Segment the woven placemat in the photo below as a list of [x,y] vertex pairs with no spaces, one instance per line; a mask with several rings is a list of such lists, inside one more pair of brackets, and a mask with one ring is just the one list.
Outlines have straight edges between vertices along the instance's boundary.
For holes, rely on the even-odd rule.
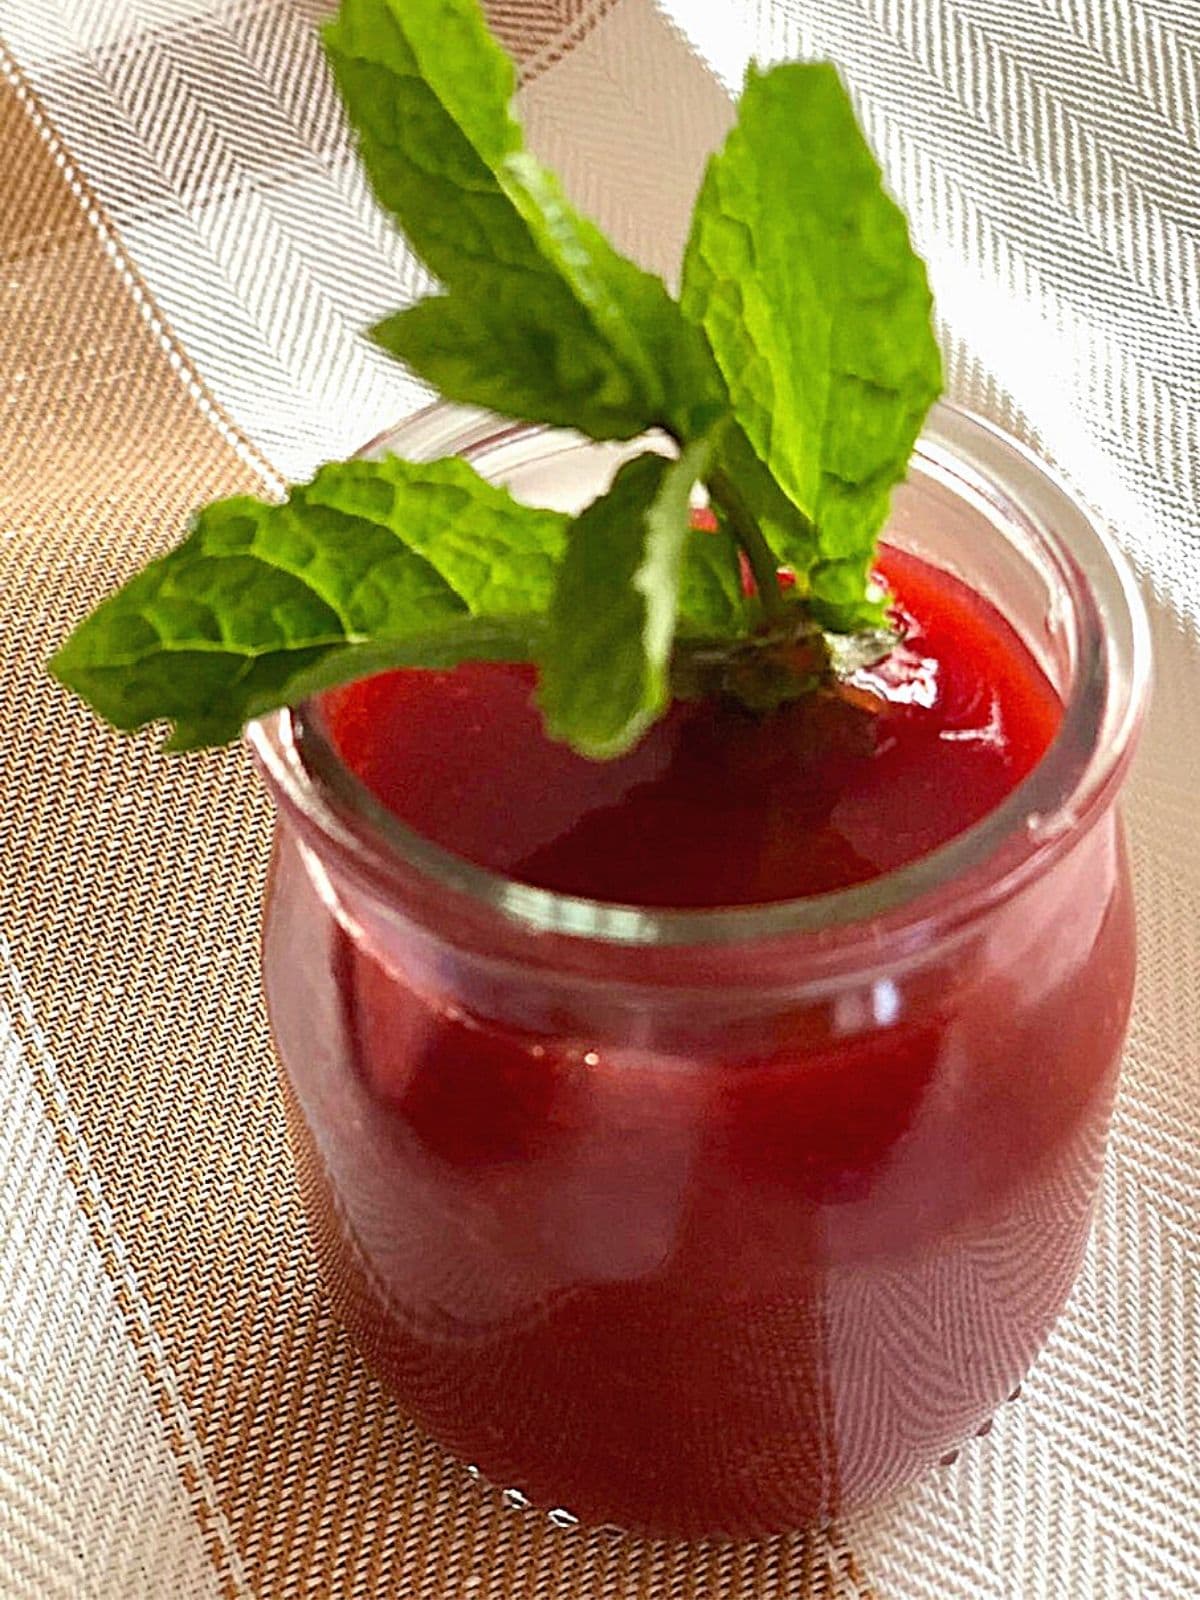
[[[75,618],[148,555],[175,540],[190,508],[219,493],[269,488],[361,443],[421,400],[420,391],[355,337],[371,318],[427,285],[356,179],[311,34],[328,0],[0,0],[5,90],[0,93],[0,618],[0,1393],[0,1595],[20,1599],[255,1597],[644,1600],[1193,1600],[1200,1497],[1194,1443],[1200,1428],[1200,861],[1193,816],[1200,779],[1200,374],[1200,16],[1191,0],[805,0],[663,0],[664,8],[730,83],[750,50],[833,54],[862,94],[869,127],[914,217],[940,293],[954,391],[1060,464],[1132,552],[1148,584],[1158,653],[1158,697],[1128,805],[1141,917],[1140,990],[1094,1240],[1071,1306],[1015,1406],[913,1493],[828,1535],[722,1547],[652,1544],[562,1528],[510,1505],[420,1437],[364,1370],[328,1311],[302,1221],[257,983],[257,927],[271,816],[243,753],[163,761],[150,740],[112,737],[45,677],[42,663]],[[726,94],[650,0],[494,0],[492,23],[522,60],[533,140],[630,252],[669,272],[701,160],[729,118]]]

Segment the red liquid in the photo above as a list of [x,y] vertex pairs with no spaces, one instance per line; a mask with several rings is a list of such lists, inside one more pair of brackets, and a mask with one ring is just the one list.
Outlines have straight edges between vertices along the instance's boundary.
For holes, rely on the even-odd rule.
[[[812,1523],[896,1488],[982,1424],[1023,1375],[1065,1300],[1084,1246],[1132,983],[1132,933],[1124,859],[1111,814],[1043,879],[935,961],[880,969],[841,992],[730,1005],[719,952],[685,1005],[651,991],[628,1005],[609,984],[559,986],[396,929],[347,889],[335,920],[286,838],[276,860],[264,966],[276,1040],[296,1095],[293,1135],[328,1281],[359,1344],[414,1417],[493,1480],[584,1518],[670,1533],[739,1535]],[[625,761],[587,764],[541,736],[525,670],[493,665],[383,677],[328,696],[329,725],[346,761],[413,827],[472,860],[540,885],[610,900],[672,906],[745,903],[839,888],[911,861],[986,814],[1037,761],[1057,727],[1059,703],[1028,654],[993,609],[944,574],[894,554],[887,571],[912,622],[905,653],[884,672],[889,704],[878,714],[831,702],[798,705],[763,723],[711,705],[680,707]]]
[[545,888],[610,901],[661,907],[735,905],[793,898],[847,887],[900,867],[978,821],[1000,802],[1041,757],[1056,729],[1062,708],[1045,677],[995,610],[954,579],[894,551],[885,568],[902,601],[908,632],[902,651],[862,680],[886,696],[875,711],[827,698],[797,702],[765,720],[709,702],[677,705],[628,758],[608,763],[588,761],[544,737],[533,701],[532,668],[480,663],[448,672],[399,672],[356,684],[326,697],[331,730],[342,757],[388,807],[419,833],[478,864]]

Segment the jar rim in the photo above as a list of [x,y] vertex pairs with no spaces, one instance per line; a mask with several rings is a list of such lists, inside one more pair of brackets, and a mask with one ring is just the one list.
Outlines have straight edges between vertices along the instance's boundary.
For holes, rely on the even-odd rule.
[[[381,803],[338,757],[308,706],[273,713],[248,728],[249,741],[274,792],[322,838],[382,881],[414,873],[531,933],[561,935],[599,945],[679,947],[734,944],[805,935],[823,947],[909,934],[926,941],[1009,896],[1069,845],[1112,798],[1132,754],[1149,691],[1151,651],[1146,611],[1126,559],[1050,467],[990,422],[944,400],[934,408],[912,458],[923,473],[994,517],[1017,521],[1068,596],[1074,666],[1058,731],[1041,759],[1000,804],[972,826],[910,863],[865,882],[828,893],[759,904],[682,910],[621,904],[544,890],[471,862],[411,829]],[[546,439],[581,448],[591,442],[538,425],[512,424],[489,414],[438,402],[363,447],[364,457],[393,449],[419,461],[454,452],[472,460],[500,447]]]

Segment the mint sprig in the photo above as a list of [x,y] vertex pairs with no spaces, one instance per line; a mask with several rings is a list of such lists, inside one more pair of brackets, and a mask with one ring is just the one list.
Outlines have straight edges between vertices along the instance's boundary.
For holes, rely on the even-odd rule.
[[417,465],[389,458],[328,465],[276,506],[239,496],[206,507],[183,544],[142,571],[79,626],[52,660],[54,674],[120,729],[132,730],[159,718],[176,724],[170,748],[185,749],[229,742],[247,720],[324,688],[392,667],[450,665],[465,659],[530,659],[539,648],[569,519],[556,512],[530,509],[456,459]]
[[690,434],[711,422],[724,406],[722,385],[704,341],[657,278],[632,264],[568,203],[557,179],[528,152],[510,106],[517,85],[513,65],[489,34],[475,0],[347,0],[325,32],[326,48],[376,196],[447,291],[385,319],[372,331],[376,340],[451,400],[479,405],[534,421],[577,428],[595,438],[630,438],[658,425]]
[[777,501],[759,506],[775,552],[804,582],[812,610],[825,625],[840,631],[880,621],[867,595],[867,577],[893,485],[902,477],[924,417],[942,387],[941,360],[931,325],[931,297],[924,267],[912,249],[904,216],[889,195],[836,71],[831,65],[791,63],[762,74],[751,66],[732,130],[722,151],[708,163],[684,260],[682,301],[685,312],[702,324],[722,372],[742,432],[726,465],[729,476],[754,487],[745,470],[748,445],[799,517]]
[[[390,666],[442,666],[466,659],[534,660],[548,731],[595,758],[624,752],[679,693],[728,692],[758,710],[805,691],[877,642],[883,604],[868,582],[876,539],[941,376],[925,274],[832,66],[793,64],[749,75],[734,129],[706,172],[685,257],[681,300],[617,251],[567,200],[556,178],[527,151],[512,106],[516,75],[472,0],[346,0],[324,33],[327,51],[375,193],[441,284],[441,293],[383,320],[373,337],[451,399],[610,440],[656,431],[674,457],[643,453],[575,520],[522,505],[460,461],[332,463],[276,506],[240,496],[203,509],[181,546],[140,573],[80,624],[52,661],[52,671],[120,729],[170,721],[172,749],[228,742],[250,717]],[[689,508],[704,489],[717,517],[716,532],[694,531]],[[783,563],[796,580],[785,594],[775,575]]]
[[669,669],[680,607],[680,593],[685,556],[692,539],[691,498],[711,459],[712,443],[703,439],[685,449],[678,461],[647,453],[624,465],[607,493],[595,501],[573,524],[550,610],[549,625],[542,652],[539,697],[548,732],[594,758],[605,759],[627,751],[670,702]]

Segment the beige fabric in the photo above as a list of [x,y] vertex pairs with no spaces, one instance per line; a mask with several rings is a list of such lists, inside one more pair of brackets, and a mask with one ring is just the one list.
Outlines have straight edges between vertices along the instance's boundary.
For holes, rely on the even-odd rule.
[[[1072,1306],[1016,1405],[916,1492],[837,1535],[742,1548],[654,1546],[563,1529],[508,1505],[416,1436],[364,1372],[327,1312],[302,1224],[255,979],[257,912],[270,819],[241,755],[163,762],[148,742],[112,738],[45,679],[40,665],[71,619],[177,529],[190,506],[221,491],[266,486],[358,444],[421,398],[354,336],[369,317],[425,288],[423,275],[374,214],[351,164],[311,36],[326,0],[0,0],[0,33],[17,61],[0,107],[0,604],[6,641],[0,684],[0,1595],[438,1597],[861,1600],[1191,1600],[1200,1501],[1193,1446],[1200,1429],[1200,983],[1200,859],[1192,819],[1200,743],[1200,531],[1195,510],[1197,135],[1200,17],[1193,0],[761,0],[670,0],[668,9],[730,78],[751,47],[830,51],[866,91],[870,123],[930,247],[953,342],[955,386],[1069,469],[1127,540],[1158,590],[1159,699],[1130,807],[1142,918],[1142,987],[1095,1243]],[[670,272],[701,160],[730,115],[725,94],[648,0],[495,0],[494,23],[524,60],[526,117],[536,144],[630,250]]]

